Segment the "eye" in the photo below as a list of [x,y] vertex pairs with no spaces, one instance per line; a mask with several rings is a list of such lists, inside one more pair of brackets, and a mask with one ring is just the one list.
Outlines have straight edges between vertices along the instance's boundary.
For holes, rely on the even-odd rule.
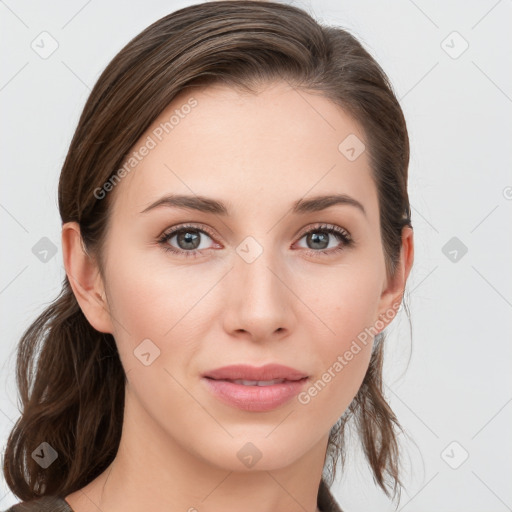
[[[354,243],[349,233],[344,229],[334,225],[327,225],[323,224],[311,228],[302,235],[300,240],[306,237],[306,243],[311,245],[312,249],[307,248],[306,253],[314,255],[320,253],[330,255],[335,254],[344,249],[350,246]],[[334,245],[330,242],[338,240],[338,243]],[[332,240],[328,240],[330,236]]]
[[[163,233],[158,242],[164,250],[187,257],[196,257],[200,256],[200,252],[212,248],[202,242],[205,237],[213,240],[213,235],[206,226],[188,225],[181,225]],[[303,233],[299,240],[306,239],[306,243],[312,246],[312,248],[306,248],[306,252],[310,255],[316,255],[320,254],[333,255],[350,246],[354,243],[349,233],[344,229],[338,226],[321,224],[314,227]],[[218,243],[216,247],[221,247]]]
[[[202,229],[193,225],[183,225],[164,233],[158,240],[164,250],[187,257],[197,257],[200,251],[209,248],[204,246],[202,238],[206,237],[212,239],[212,236],[203,225]],[[173,239],[178,246],[177,248],[170,244]]]

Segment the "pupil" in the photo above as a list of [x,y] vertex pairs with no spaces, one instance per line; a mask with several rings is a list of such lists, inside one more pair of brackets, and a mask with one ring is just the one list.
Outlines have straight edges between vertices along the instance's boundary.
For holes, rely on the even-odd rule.
[[[183,248],[190,249],[195,249],[198,247],[199,243],[199,236],[196,232],[195,234],[188,231],[186,231],[178,235],[178,243],[183,242],[181,241],[185,242],[186,246],[186,247]],[[192,246],[189,245],[192,244]]]
[[322,246],[320,247],[315,247],[313,248],[321,249],[325,249],[328,245],[328,237],[327,233],[323,233],[320,235],[314,233],[309,235],[309,241],[312,241],[313,244],[318,244],[318,243]]

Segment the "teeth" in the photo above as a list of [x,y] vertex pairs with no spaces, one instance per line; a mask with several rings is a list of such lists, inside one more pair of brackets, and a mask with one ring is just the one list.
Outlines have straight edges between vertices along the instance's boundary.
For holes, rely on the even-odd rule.
[[284,382],[286,380],[284,379],[277,379],[266,381],[258,381],[244,380],[241,379],[237,380],[233,380],[232,382],[239,384],[250,386],[267,386],[275,384]]

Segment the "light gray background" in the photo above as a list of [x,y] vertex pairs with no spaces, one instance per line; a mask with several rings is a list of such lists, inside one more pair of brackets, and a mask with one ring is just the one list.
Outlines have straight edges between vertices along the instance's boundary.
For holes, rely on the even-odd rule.
[[[511,463],[512,388],[511,384],[512,240],[511,233],[512,183],[510,142],[512,138],[511,0],[441,2],[402,0],[390,2],[366,1],[304,0],[289,3],[305,8],[322,22],[344,26],[359,38],[390,76],[407,118],[411,142],[410,191],[415,232],[415,264],[408,286],[413,329],[411,362],[407,368],[411,342],[404,313],[391,324],[385,379],[389,400],[410,437],[402,439],[407,488],[398,509],[407,512],[498,512],[512,510]],[[2,243],[0,271],[0,302],[2,310],[0,429],[2,447],[18,414],[14,376],[15,346],[24,329],[58,293],[63,274],[59,219],[56,195],[59,172],[85,100],[103,68],[130,39],[161,16],[196,2],[176,1],[105,2],[80,0],[47,2],[0,0],[2,47],[0,84],[2,181],[0,200]],[[344,476],[332,488],[343,509],[349,512],[395,509],[375,486],[359,450],[355,448]],[[58,42],[58,49],[45,60],[30,47],[45,30]],[[45,236],[58,248],[56,254],[44,264],[31,250]],[[0,480],[0,510],[18,501]],[[456,236],[458,246],[443,246]],[[468,248],[462,256],[460,242]]]

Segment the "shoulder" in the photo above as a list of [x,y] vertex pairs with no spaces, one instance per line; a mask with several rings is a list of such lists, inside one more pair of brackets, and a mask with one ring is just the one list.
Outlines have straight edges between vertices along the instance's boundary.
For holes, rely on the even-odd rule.
[[321,512],[343,512],[339,505],[330,491],[329,487],[322,477],[320,483],[319,490],[318,494],[317,505]]
[[65,500],[56,496],[46,496],[38,498],[32,500],[18,503],[12,506],[4,512],[73,512],[73,511]]
[[[17,503],[4,512],[73,512],[73,511],[65,500],[56,496],[47,496],[28,501]],[[343,512],[329,490],[329,488],[323,479],[321,479],[318,495],[318,507],[323,512]]]

